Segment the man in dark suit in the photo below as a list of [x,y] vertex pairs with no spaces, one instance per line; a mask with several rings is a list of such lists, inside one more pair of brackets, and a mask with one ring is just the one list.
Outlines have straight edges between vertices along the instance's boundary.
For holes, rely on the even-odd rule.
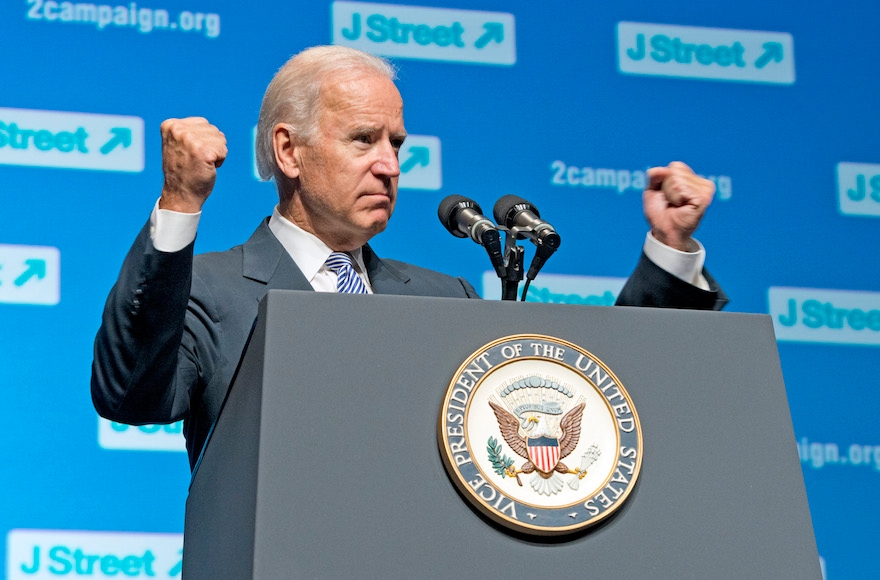
[[[127,255],[118,280],[110,294],[96,340],[91,386],[94,404],[102,417],[133,424],[174,422],[183,418],[190,464],[194,466],[221,405],[252,326],[260,299],[272,288],[468,298],[479,297],[467,281],[400,262],[378,258],[366,243],[385,228],[395,206],[399,173],[398,152],[406,136],[400,95],[394,84],[394,70],[382,59],[346,47],[315,47],[296,55],[275,75],[264,96],[258,127],[257,156],[261,177],[276,180],[280,202],[247,242],[225,252],[193,256],[193,243],[202,206],[209,195],[227,152],[224,135],[204,118],[174,119],[162,123],[164,187],[155,209]],[[681,163],[651,170],[644,201],[646,214],[652,227],[641,262],[621,294],[620,304],[719,309],[726,299],[702,267],[703,251],[691,237],[714,193],[714,186]]]

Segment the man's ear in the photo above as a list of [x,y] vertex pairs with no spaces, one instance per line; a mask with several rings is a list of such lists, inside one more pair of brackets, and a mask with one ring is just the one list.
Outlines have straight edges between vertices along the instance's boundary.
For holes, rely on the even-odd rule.
[[279,168],[284,175],[291,179],[295,179],[299,177],[300,173],[300,167],[297,159],[295,138],[289,125],[282,123],[277,123],[273,129],[273,146],[276,162]]

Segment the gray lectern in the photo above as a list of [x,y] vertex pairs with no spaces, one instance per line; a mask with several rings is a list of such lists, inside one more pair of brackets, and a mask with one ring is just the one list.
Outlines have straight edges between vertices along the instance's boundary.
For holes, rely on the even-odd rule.
[[[259,319],[224,407],[193,478],[185,516],[184,579],[474,578],[508,580],[515,578],[821,579],[821,573],[771,321],[767,316],[632,308],[611,308],[385,296],[364,296],[272,291],[262,303]],[[611,366],[637,406],[644,438],[643,464],[636,488],[620,510],[597,527],[575,536],[540,540],[505,531],[471,507],[448,478],[438,450],[436,425],[445,390],[461,362],[486,343],[513,334],[546,334],[586,348]]]

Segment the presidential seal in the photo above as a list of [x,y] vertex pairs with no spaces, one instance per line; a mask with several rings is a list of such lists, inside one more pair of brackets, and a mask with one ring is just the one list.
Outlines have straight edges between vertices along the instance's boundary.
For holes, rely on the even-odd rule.
[[438,421],[438,436],[441,455],[452,481],[476,508],[493,520],[513,530],[534,535],[560,535],[580,531],[605,519],[621,507],[635,486],[642,462],[642,437],[639,419],[631,398],[613,372],[595,356],[576,345],[547,335],[514,335],[494,341],[471,355],[459,368],[448,386]]

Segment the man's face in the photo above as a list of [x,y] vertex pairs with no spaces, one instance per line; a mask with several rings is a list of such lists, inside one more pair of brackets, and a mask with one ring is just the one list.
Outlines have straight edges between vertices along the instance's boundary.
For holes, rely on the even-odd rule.
[[299,173],[299,190],[293,197],[287,215],[299,226],[317,236],[335,251],[351,250],[361,246],[386,227],[395,205],[399,173],[398,153],[406,134],[403,122],[401,96],[392,81],[375,73],[356,73],[326,81],[321,89],[318,129],[310,143],[297,145],[295,152]]

